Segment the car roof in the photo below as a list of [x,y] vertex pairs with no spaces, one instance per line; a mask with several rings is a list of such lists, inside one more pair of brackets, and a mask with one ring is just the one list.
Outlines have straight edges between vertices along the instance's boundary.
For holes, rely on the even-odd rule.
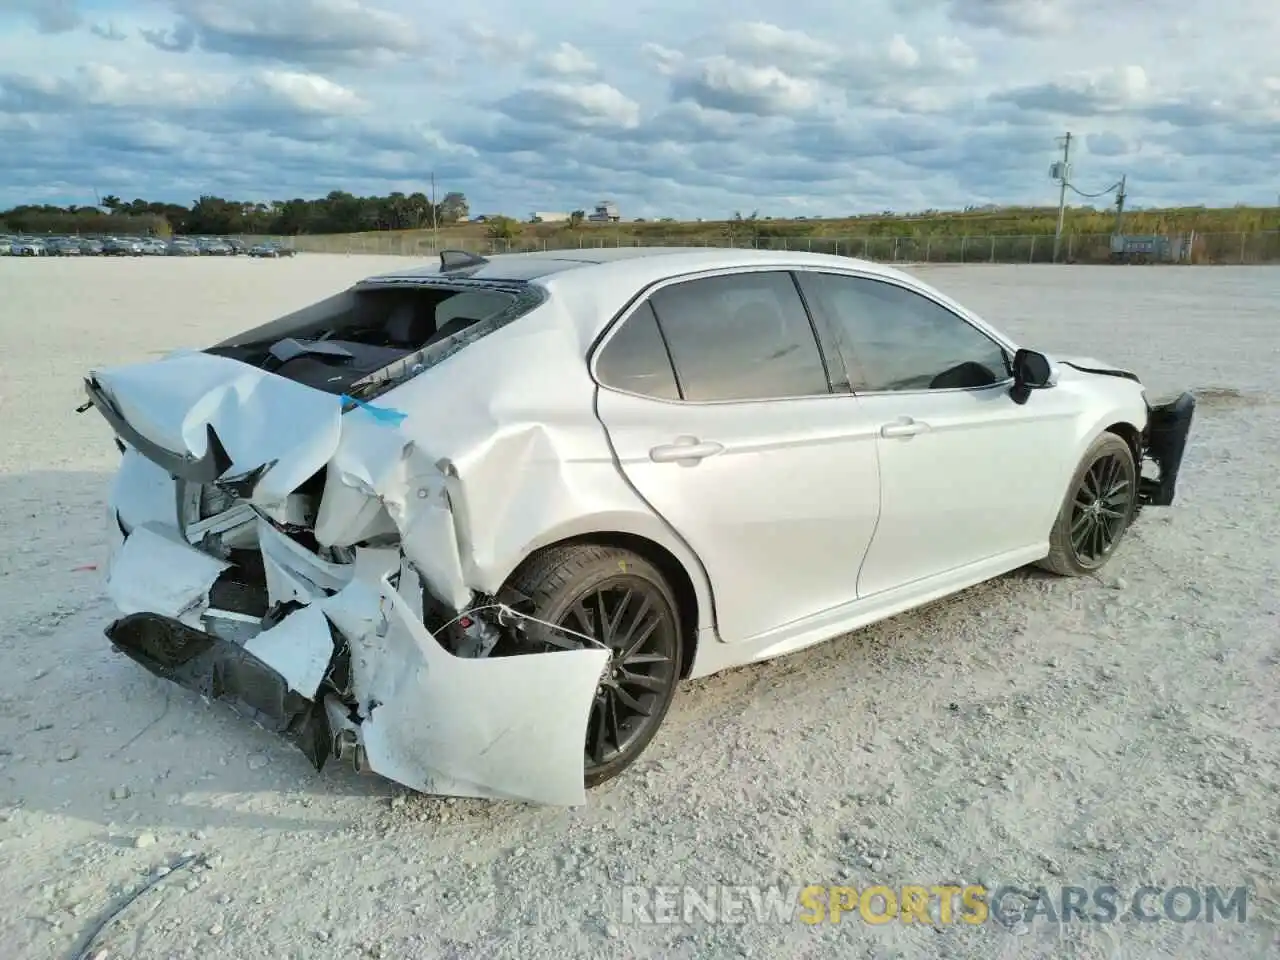
[[[633,278],[642,286],[652,282],[655,274],[673,276],[705,270],[730,269],[768,264],[780,267],[833,267],[847,269],[854,266],[860,271],[891,277],[903,276],[898,271],[880,264],[842,256],[794,251],[739,248],[650,246],[635,247],[589,248],[478,256],[476,265],[442,271],[439,263],[412,267],[370,277],[366,282],[420,280],[427,281],[439,278],[458,278],[499,281],[535,281],[572,271],[585,271],[575,278],[590,282],[596,275],[608,273],[610,282],[625,282]],[[606,271],[586,270],[607,265],[614,268]]]

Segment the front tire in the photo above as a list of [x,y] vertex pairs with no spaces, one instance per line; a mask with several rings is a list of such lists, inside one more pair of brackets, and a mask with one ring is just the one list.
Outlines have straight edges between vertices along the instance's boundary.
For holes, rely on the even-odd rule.
[[674,594],[662,574],[647,560],[629,550],[586,544],[550,548],[527,562],[513,577],[510,586],[532,600],[532,617],[565,628],[563,638],[574,642],[574,633],[590,637],[611,650],[611,658],[590,711],[584,748],[584,783],[589,789],[617,776],[640,756],[660,726],[672,702],[681,675],[682,655],[680,620]]
[[1094,574],[1108,562],[1122,539],[1136,511],[1139,476],[1133,453],[1126,441],[1112,433],[1103,433],[1090,445],[1075,473],[1050,535],[1050,553],[1038,565],[1058,575],[1076,577]]

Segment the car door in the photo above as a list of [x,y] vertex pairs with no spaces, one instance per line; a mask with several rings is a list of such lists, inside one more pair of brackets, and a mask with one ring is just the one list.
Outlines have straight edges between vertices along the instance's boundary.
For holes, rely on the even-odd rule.
[[1021,406],[1011,399],[1010,352],[982,329],[924,291],[890,279],[806,271],[797,277],[811,308],[830,326],[864,414],[877,428],[881,516],[858,579],[859,596],[868,596],[1046,543],[1070,473],[1076,403],[1067,391],[1042,390]]
[[812,322],[789,272],[774,270],[739,272],[679,280],[654,290],[613,326],[592,358],[598,388],[597,407],[621,470],[637,492],[698,555],[712,584],[719,637],[728,643],[756,637],[856,598],[857,574],[876,523],[879,491],[875,428],[846,389],[833,390]]

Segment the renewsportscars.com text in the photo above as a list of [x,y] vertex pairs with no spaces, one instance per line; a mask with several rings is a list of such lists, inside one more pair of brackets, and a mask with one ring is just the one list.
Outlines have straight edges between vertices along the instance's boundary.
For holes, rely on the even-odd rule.
[[1244,922],[1247,917],[1248,890],[1244,887],[1139,886],[1127,891],[1115,886],[1028,887],[937,884],[872,885],[817,885],[765,886],[712,884],[703,886],[627,886],[622,889],[622,922],[635,924],[756,923],[769,924],[857,922],[878,925],[889,923],[958,924],[977,925],[994,923],[1009,927],[1039,922],[1097,924],[1145,922],[1205,923]]

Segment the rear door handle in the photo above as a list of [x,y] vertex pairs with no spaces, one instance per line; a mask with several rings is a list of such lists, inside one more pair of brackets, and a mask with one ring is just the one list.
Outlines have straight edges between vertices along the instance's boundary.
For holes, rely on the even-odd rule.
[[680,436],[673,443],[656,446],[649,451],[650,459],[656,463],[677,463],[683,465],[693,465],[706,458],[722,452],[725,448],[722,444],[712,441],[703,441],[691,436]]
[[929,425],[909,417],[901,417],[897,421],[880,426],[880,436],[886,438],[910,438],[929,430]]

